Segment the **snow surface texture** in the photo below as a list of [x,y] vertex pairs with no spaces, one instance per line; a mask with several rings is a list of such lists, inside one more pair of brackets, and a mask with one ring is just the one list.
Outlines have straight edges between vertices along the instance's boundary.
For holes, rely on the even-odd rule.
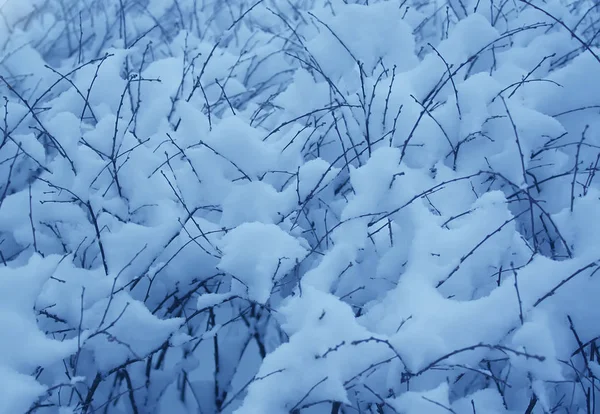
[[600,179],[595,178],[600,162],[600,8],[594,0],[226,0],[0,0],[0,414],[40,413],[173,414],[202,413],[271,414],[401,413],[406,414],[599,413],[596,401],[600,331]]

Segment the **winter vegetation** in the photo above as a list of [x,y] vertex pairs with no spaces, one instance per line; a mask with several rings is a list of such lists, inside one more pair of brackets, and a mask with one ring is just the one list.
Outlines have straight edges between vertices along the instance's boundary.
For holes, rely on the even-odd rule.
[[354,414],[600,414],[600,349],[600,177],[600,12],[600,3],[591,0],[0,0],[0,414]]

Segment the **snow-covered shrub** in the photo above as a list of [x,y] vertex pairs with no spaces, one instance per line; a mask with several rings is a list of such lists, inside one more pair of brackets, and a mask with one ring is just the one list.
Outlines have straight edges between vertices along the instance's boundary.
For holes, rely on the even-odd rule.
[[0,341],[0,413],[232,413],[243,414],[376,413],[596,413],[600,295],[600,185],[595,177],[600,161],[600,52],[597,39],[600,9],[592,0],[403,0],[257,0],[0,0]]

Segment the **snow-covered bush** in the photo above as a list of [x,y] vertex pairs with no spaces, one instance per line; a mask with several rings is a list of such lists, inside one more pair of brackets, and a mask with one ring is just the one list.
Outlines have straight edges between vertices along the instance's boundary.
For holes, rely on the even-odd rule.
[[600,299],[600,183],[594,176],[600,167],[600,8],[594,0],[289,0],[0,0],[0,413],[235,413],[239,414],[382,413],[595,413],[599,373]]

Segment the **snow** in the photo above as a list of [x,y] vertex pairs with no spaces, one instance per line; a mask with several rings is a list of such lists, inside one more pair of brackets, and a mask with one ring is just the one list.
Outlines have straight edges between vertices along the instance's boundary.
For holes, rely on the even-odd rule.
[[0,344],[0,371],[3,387],[1,413],[24,412],[47,388],[28,375],[38,366],[45,366],[59,361],[76,351],[76,343],[72,340],[54,340],[46,336],[37,326],[33,307],[42,286],[53,274],[61,258],[55,256],[44,259],[37,255],[33,255],[26,265],[14,269],[7,267],[0,269],[0,326],[3,338]]
[[225,227],[235,227],[247,222],[260,222],[266,224],[277,224],[285,213],[292,209],[285,194],[280,193],[271,185],[262,181],[253,182],[241,183],[233,188],[223,201],[223,213],[221,219],[221,224]]
[[[224,254],[218,265],[220,269],[234,276],[232,291],[247,297],[251,300],[263,304],[267,302],[276,283],[293,269],[297,260],[304,258],[306,250],[299,241],[274,224],[265,224],[257,222],[249,222],[238,226],[223,237],[221,250]],[[242,250],[245,254],[239,254]]]
[[434,414],[438,414],[447,413],[449,408],[451,407],[449,400],[449,385],[444,383],[435,389],[423,393],[410,391],[395,399],[391,403],[395,410],[409,414],[415,414],[421,412],[426,412]]
[[199,296],[197,301],[197,305],[196,305],[198,309],[202,309],[212,307],[217,305],[233,297],[232,293],[225,293],[221,294],[215,293],[208,293]]
[[577,413],[598,411],[591,390],[598,375],[599,306],[600,160],[600,44],[596,35],[600,10],[593,1],[404,0],[218,1],[152,0],[143,5],[126,1],[0,0],[0,399],[0,414],[271,413],[311,414],[332,413]]

